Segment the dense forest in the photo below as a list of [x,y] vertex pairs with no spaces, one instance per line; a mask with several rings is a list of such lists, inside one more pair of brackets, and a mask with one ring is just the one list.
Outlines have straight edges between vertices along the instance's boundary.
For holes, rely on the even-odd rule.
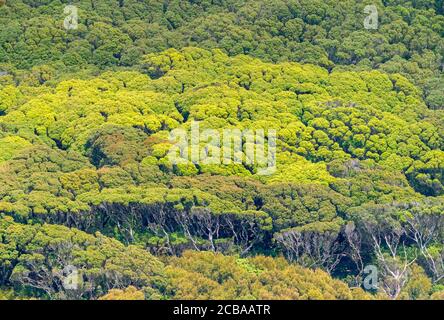
[[[444,299],[444,4],[442,0],[335,1],[331,0],[4,0],[0,2],[0,244],[0,299],[95,299],[106,300],[151,299]],[[196,122],[202,130],[263,130],[262,143],[275,141],[276,169],[271,175],[261,175],[261,165],[249,159],[248,149],[258,147],[248,139],[238,152],[239,162],[184,161],[171,163],[171,131],[191,132]],[[379,17],[377,29],[365,29],[366,5],[376,5]],[[79,25],[71,30],[64,25],[67,5],[76,7]],[[67,267],[74,268],[78,282],[75,288],[66,285]],[[224,149],[199,140],[199,145],[220,157]],[[369,270],[376,270],[377,285],[368,286]]]

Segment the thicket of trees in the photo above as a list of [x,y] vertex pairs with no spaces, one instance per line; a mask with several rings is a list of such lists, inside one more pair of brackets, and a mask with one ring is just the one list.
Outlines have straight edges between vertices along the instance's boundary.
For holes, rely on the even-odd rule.
[[[92,235],[77,230],[55,225],[27,225],[15,223],[11,217],[0,217],[1,255],[0,284],[9,283],[16,290],[15,294],[34,295],[39,298],[65,299],[98,298],[103,300],[154,299],[331,299],[373,298],[359,289],[350,290],[345,283],[331,278],[327,273],[320,271],[313,271],[289,264],[283,259],[274,259],[262,256],[244,259],[207,252],[200,253],[188,251],[180,258],[167,258],[164,263],[139,246],[125,246],[118,241],[104,236],[99,233]],[[76,289],[68,289],[63,284],[68,275],[79,284]],[[13,292],[1,291],[0,298],[14,297]],[[79,270],[74,275],[66,266],[75,267]]]
[[[0,173],[2,178],[0,211],[20,222],[61,224],[91,233],[100,232],[130,245],[136,244],[157,255],[179,255],[188,249],[213,251],[244,256],[260,253],[283,254],[290,260],[308,268],[321,268],[333,275],[347,278],[350,284],[360,286],[365,265],[376,263],[385,273],[385,294],[393,298],[400,297],[413,269],[430,276],[430,290],[439,290],[443,275],[443,142],[443,130],[435,119],[438,111],[428,109],[413,85],[401,75],[388,75],[378,72],[328,72],[323,68],[293,63],[270,64],[244,56],[231,58],[219,51],[188,48],[181,51],[172,50],[146,56],[143,67],[147,75],[135,72],[108,72],[89,80],[66,80],[54,86],[5,85],[0,91],[4,98],[4,114],[0,119],[5,152]],[[190,121],[199,121],[201,128],[274,128],[278,131],[277,174],[259,177],[255,165],[237,164],[219,166],[189,163],[172,165],[166,152],[173,146],[167,135],[174,128],[189,129]],[[415,256],[405,260],[404,251]]]
[[[0,8],[0,62],[0,112],[0,298],[109,299],[442,299],[444,290],[444,130],[442,66],[444,18],[440,1],[385,1],[380,4],[380,29],[364,30],[363,25],[365,2],[347,1],[79,1],[79,30],[63,30],[65,1],[17,0]],[[184,163],[172,164],[168,157],[171,129],[189,130],[193,121],[198,121],[201,129],[264,129],[266,142],[270,128],[277,131],[277,172],[269,176],[260,175],[258,163],[206,164]],[[365,292],[360,289],[368,265],[375,265],[379,272],[378,292]],[[66,290],[63,284],[65,266],[74,265],[82,275],[79,290]],[[246,161],[247,144],[238,154]]]
[[[444,81],[442,76],[444,43],[442,38],[444,30],[443,0],[338,1],[332,0],[258,0],[182,1],[90,0],[66,1],[17,0],[8,2],[0,11],[0,23],[4,26],[0,32],[0,69],[4,69],[23,81],[34,83],[43,83],[56,76],[63,77],[66,72],[82,68],[94,70],[111,67],[138,67],[147,53],[161,52],[169,48],[182,48],[188,46],[195,46],[207,49],[220,48],[230,55],[247,54],[272,62],[291,61],[315,64],[331,70],[349,68],[360,70],[380,69],[390,73],[401,73],[419,86],[427,104],[432,109],[444,109],[444,101],[441,93],[444,89]],[[79,28],[68,32],[62,26],[67,15],[63,9],[68,4],[78,6]],[[380,26],[375,30],[365,30],[363,23],[366,16],[364,9],[366,5],[377,5]]]

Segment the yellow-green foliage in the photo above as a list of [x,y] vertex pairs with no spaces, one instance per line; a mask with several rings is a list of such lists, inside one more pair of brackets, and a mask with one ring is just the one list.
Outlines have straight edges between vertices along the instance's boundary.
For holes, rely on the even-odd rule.
[[[4,150],[0,171],[2,181],[0,211],[22,220],[49,221],[73,221],[95,231],[102,222],[107,235],[121,234],[127,241],[136,242],[143,229],[142,216],[160,210],[177,217],[183,212],[195,218],[202,211],[214,215],[211,224],[229,217],[273,233],[288,229],[330,224],[344,218],[349,208],[372,202],[422,201],[423,196],[443,194],[443,177],[440,170],[443,136],[439,126],[417,92],[403,76],[388,75],[378,71],[336,71],[331,73],[319,66],[285,62],[273,65],[244,55],[230,57],[220,50],[185,48],[145,56],[143,70],[149,74],[132,71],[106,72],[89,79],[71,79],[33,87],[24,83],[15,87],[7,86],[3,91],[14,92],[15,102],[8,105],[0,119],[0,125],[6,133],[0,140]],[[168,154],[173,142],[169,140],[170,130],[181,128],[190,133],[193,121],[199,121],[200,128],[252,130],[265,129],[265,143],[269,128],[277,131],[277,171],[268,176],[259,176],[257,163],[227,164],[171,163]],[[180,222],[168,231],[187,238],[187,245],[197,244]],[[212,237],[199,233],[199,245],[231,245],[214,244]],[[168,242],[167,233],[156,229],[155,233],[161,232],[161,242]],[[92,216],[96,215],[96,221],[87,223]],[[246,148],[240,156],[246,159]],[[262,235],[250,230],[255,237]],[[250,234],[243,240],[251,241]],[[229,237],[217,241],[230,241]]]
[[[333,299],[370,298],[363,290],[353,290],[324,272],[300,267],[320,268],[346,279],[353,286],[361,285],[364,265],[378,264],[385,295],[378,293],[375,297],[413,299],[441,298],[443,276],[444,140],[444,83],[442,57],[444,26],[442,1],[379,1],[376,5],[381,17],[376,31],[363,28],[366,2],[351,0],[247,0],[223,1],[149,0],[144,1],[76,0],[79,16],[78,29],[64,29],[65,1],[0,0],[0,207],[0,298],[159,299],[243,298],[248,299]],[[211,129],[210,140],[197,143],[225,161],[222,165],[210,161],[210,156],[173,163],[169,156],[175,141],[169,137],[174,129],[190,134],[198,121],[201,131]],[[235,151],[236,162],[226,162],[225,147],[211,145],[226,134],[224,130],[242,131],[242,148]],[[67,292],[61,286],[61,268],[69,262],[83,271],[81,290]],[[249,151],[262,149],[251,141],[252,131],[263,132],[264,153],[253,157]],[[274,140],[272,131],[276,131],[276,168],[264,171]],[[261,256],[252,258],[251,254],[282,255],[300,265]],[[183,257],[165,258],[167,267],[150,253]],[[401,265],[418,254],[417,264]],[[182,153],[194,156],[192,147]]]
[[11,159],[14,156],[22,150],[32,145],[30,142],[18,136],[6,136],[8,137],[1,138],[0,141],[0,151],[1,149],[0,158],[0,162]]
[[145,296],[143,292],[132,286],[129,287],[122,290],[118,289],[114,289],[110,290],[107,294],[99,298],[99,300],[127,300],[125,301],[132,300],[144,300]]
[[[11,218],[0,217],[0,235],[3,240],[0,244],[0,262],[2,266],[0,281],[9,281],[15,284],[17,288],[27,288],[36,294],[40,293],[49,298],[97,298],[101,295],[100,300],[134,300],[167,298],[178,299],[337,299],[372,298],[360,290],[350,290],[345,283],[333,279],[323,271],[318,270],[314,271],[290,264],[283,259],[260,256],[253,258],[244,259],[207,252],[185,252],[181,258],[169,258],[166,262],[167,266],[140,247],[132,246],[125,246],[116,240],[105,237],[100,234],[90,235],[75,229],[52,225],[27,225],[15,223]],[[66,264],[76,267],[79,277],[79,290],[71,291],[55,287],[51,280],[53,277],[63,281],[62,269]],[[28,277],[30,272],[38,272],[42,277],[33,281]],[[13,297],[13,292],[2,292],[0,297],[8,299]]]
[[326,273],[320,270],[309,270],[290,264],[282,258],[273,259],[269,257],[259,256],[247,259],[240,262],[234,257],[211,253],[200,253],[187,251],[182,257],[170,259],[166,272],[171,278],[171,282],[168,288],[169,292],[174,292],[173,298],[178,299],[197,300],[218,299],[246,299],[251,300],[256,299],[267,300],[271,299],[294,300],[331,300],[372,299],[371,295],[365,294],[361,289],[352,290],[338,280],[334,280]]

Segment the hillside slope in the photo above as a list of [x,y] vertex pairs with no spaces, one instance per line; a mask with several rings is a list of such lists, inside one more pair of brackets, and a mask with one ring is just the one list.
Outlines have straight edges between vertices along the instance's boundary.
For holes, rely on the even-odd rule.
[[[442,75],[444,23],[442,1],[377,1],[380,25],[374,31],[363,28],[365,1],[269,0],[172,1],[148,0],[81,0],[71,2],[78,10],[78,29],[64,29],[66,0],[17,0],[4,2],[0,12],[0,84],[0,298],[95,299],[443,299],[444,289],[444,84]],[[75,268],[83,282],[74,290],[65,288],[66,268]],[[363,280],[377,269],[379,286],[373,287]]]

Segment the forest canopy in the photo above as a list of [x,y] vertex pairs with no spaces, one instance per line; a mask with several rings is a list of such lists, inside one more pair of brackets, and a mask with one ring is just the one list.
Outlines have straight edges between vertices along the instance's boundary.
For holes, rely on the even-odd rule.
[[[363,28],[365,1],[265,0],[208,1],[106,0],[95,1],[15,0],[0,6],[0,84],[0,299],[233,299],[442,299],[444,292],[444,85],[443,75],[444,22],[442,1],[376,1],[380,25],[375,31]],[[190,134],[197,122],[201,130],[262,130],[270,152],[271,130],[276,132],[276,173],[262,176],[259,164],[248,161],[248,141],[238,152],[241,163],[171,162],[168,153],[174,145],[170,133],[177,129]],[[78,7],[78,29],[64,29],[64,7],[69,4]],[[378,288],[362,288],[369,265],[378,268]],[[66,267],[73,268],[81,281],[75,290],[65,288]],[[222,148],[211,146],[216,154],[223,155]]]

